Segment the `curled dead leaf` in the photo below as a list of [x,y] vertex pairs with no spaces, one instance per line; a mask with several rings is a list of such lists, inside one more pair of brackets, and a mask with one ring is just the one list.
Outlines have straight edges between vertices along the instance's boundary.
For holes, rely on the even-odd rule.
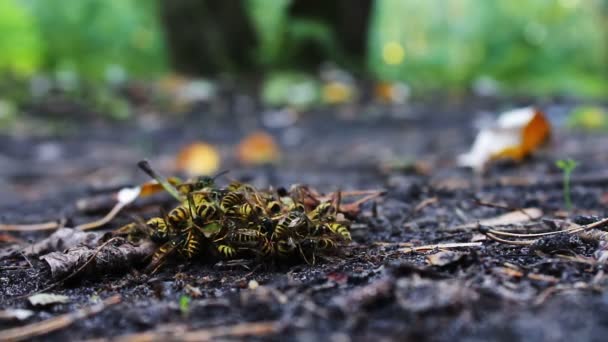
[[432,254],[426,256],[428,263],[433,266],[443,266],[451,264],[456,262],[460,260],[465,254],[459,252],[446,250],[436,252]]
[[219,153],[215,147],[209,144],[201,142],[195,142],[182,149],[178,154],[176,162],[177,168],[191,176],[202,175],[208,175],[217,172],[220,166],[221,159]]
[[480,131],[475,140],[471,149],[468,153],[459,156],[458,161],[459,165],[473,168],[477,171],[482,171],[488,162],[497,159],[509,158],[516,161],[520,161],[540,147],[549,138],[551,130],[550,124],[543,112],[538,109],[531,107],[527,107],[506,112],[501,115],[494,126]]
[[243,139],[239,144],[236,151],[238,160],[245,165],[259,165],[263,164],[274,163],[278,161],[281,153],[279,147],[272,136],[264,132],[255,132]]

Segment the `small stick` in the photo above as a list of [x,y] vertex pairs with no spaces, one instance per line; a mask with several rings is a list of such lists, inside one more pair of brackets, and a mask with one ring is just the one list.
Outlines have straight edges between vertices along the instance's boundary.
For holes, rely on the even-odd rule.
[[86,318],[99,313],[109,307],[117,304],[121,302],[121,295],[116,295],[110,297],[99,303],[65,314],[42,321],[29,324],[24,326],[6,329],[0,331],[0,341],[19,341],[29,339],[56,331],[67,327],[79,320]]
[[522,208],[518,207],[510,207],[510,206],[493,203],[488,202],[480,200],[481,199],[475,199],[474,202],[479,205],[482,206],[508,210],[513,211],[518,211],[522,213],[526,216],[532,221],[536,220],[535,219],[535,218],[530,215],[527,211]]
[[346,205],[354,207],[357,207],[366,202],[372,199],[382,196],[385,193],[381,192],[376,192],[378,193],[371,194],[364,197],[354,202],[346,204]]
[[343,192],[343,196],[345,197],[350,196],[358,196],[374,194],[381,192],[382,193],[385,191],[383,190],[360,190],[356,191],[347,191]]
[[481,247],[483,242],[467,242],[465,243],[450,243],[440,244],[426,245],[413,247],[409,247],[398,249],[398,251],[406,253],[417,251],[425,250],[442,249],[452,248],[471,247]]
[[577,225],[578,226],[559,231],[548,232],[538,233],[513,233],[501,231],[493,229],[488,229],[486,230],[480,229],[480,232],[485,233],[483,232],[491,233],[495,235],[507,236],[514,237],[539,237],[553,235],[561,233],[569,233],[582,227]]
[[0,224],[0,231],[12,231],[19,232],[32,231],[36,231],[53,230],[58,228],[60,224],[58,221],[51,221],[47,222],[34,224],[26,224],[22,225],[16,224]]
[[419,212],[419,211],[428,206],[437,203],[439,200],[439,198],[435,196],[436,197],[433,197],[427,198],[423,200],[418,204],[416,206],[413,211],[415,213]]
[[222,326],[191,331],[190,332],[184,331],[184,326],[167,326],[161,329],[154,331],[119,336],[115,341],[132,341],[143,342],[165,340],[196,341],[210,341],[218,339],[228,338],[262,337],[274,334],[279,333],[281,329],[281,324],[277,321],[261,321],[263,322],[242,323],[226,326]]
[[111,221],[128,203],[117,202],[108,214],[106,214],[103,218],[76,226],[74,229],[83,231],[95,229],[104,225]]
[[527,240],[515,241],[503,239],[496,236],[489,232],[485,234],[485,235],[495,241],[507,244],[519,246],[528,246],[534,243],[537,240]]
[[117,202],[107,215],[100,219],[95,221],[80,225],[76,226],[75,229],[84,231],[97,228],[106,224],[112,220],[123,208],[132,203],[138,198],[141,193],[141,187],[136,187],[134,188],[123,188],[116,194]]
[[[537,237],[554,235],[562,233],[574,234],[590,229],[592,229],[605,224],[608,223],[608,218],[603,219],[595,222],[594,223],[582,226],[572,223],[570,228],[564,230],[551,232],[539,233],[511,233],[499,231],[493,229],[489,229],[485,230],[486,236],[492,234],[494,240],[499,241],[509,241],[497,238],[496,235],[508,236],[517,237]],[[480,229],[483,234],[485,232]],[[535,241],[533,240],[527,240],[530,241]]]
[[180,202],[182,202],[182,198],[176,188],[170,184],[165,178],[161,176],[153,170],[147,160],[143,160],[138,163],[139,168],[143,170],[146,174],[156,181],[172,196]]

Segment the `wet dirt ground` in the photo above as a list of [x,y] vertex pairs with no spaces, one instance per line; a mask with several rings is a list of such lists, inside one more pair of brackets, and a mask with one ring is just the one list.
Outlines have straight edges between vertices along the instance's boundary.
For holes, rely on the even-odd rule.
[[[494,115],[498,110],[518,105],[508,101],[437,105],[433,101],[396,108],[349,108],[316,110],[301,116],[293,125],[267,128],[284,149],[279,166],[256,168],[238,166],[232,152],[235,143],[248,132],[264,126],[273,114],[251,115],[232,108],[232,117],[196,113],[168,120],[154,115],[118,125],[91,122],[55,136],[17,138],[7,135],[0,137],[0,223],[33,223],[66,217],[69,227],[101,217],[104,212],[84,213],[74,206],[79,199],[109,193],[124,185],[137,184],[146,179],[135,164],[145,157],[167,175],[171,170],[172,158],[180,148],[197,139],[217,144],[232,178],[246,180],[260,187],[306,183],[323,192],[384,188],[385,196],[365,205],[352,229],[353,242],[337,254],[322,258],[314,265],[231,265],[203,261],[170,265],[151,277],[135,267],[125,273],[88,275],[57,286],[48,292],[69,296],[70,302],[33,308],[24,297],[53,283],[43,261],[18,255],[0,261],[0,309],[26,308],[35,313],[23,321],[0,320],[0,329],[11,328],[72,312],[119,293],[122,302],[37,339],[62,341],[117,337],[149,331],[148,338],[203,338],[293,340],[484,340],[511,341],[602,340],[608,330],[608,298],[602,262],[597,262],[600,241],[589,239],[554,236],[532,246],[512,246],[493,241],[480,234],[477,221],[525,208],[538,207],[543,213],[542,218],[512,227],[529,231],[555,229],[556,221],[573,220],[583,225],[608,216],[608,135],[565,130],[563,123],[571,103],[539,102],[555,127],[550,144],[521,164],[498,162],[481,176],[455,166],[455,157],[468,149],[475,135],[474,120]],[[569,156],[581,164],[572,175],[573,210],[565,211],[560,170],[554,166],[556,160]],[[103,229],[111,231],[135,217],[151,217],[159,208],[154,203],[134,204]],[[183,335],[189,332],[258,322],[262,327],[246,326],[245,332],[204,335]],[[480,246],[419,251],[407,250],[407,246],[478,242]],[[26,245],[45,238],[50,233],[9,233]],[[192,297],[186,311],[179,307],[181,295]]]

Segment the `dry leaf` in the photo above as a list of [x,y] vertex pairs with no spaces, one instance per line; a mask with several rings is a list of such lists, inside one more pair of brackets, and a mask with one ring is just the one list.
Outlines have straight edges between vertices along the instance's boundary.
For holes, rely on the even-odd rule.
[[201,142],[195,142],[182,149],[178,154],[176,163],[178,170],[185,172],[191,176],[202,175],[209,175],[217,172],[220,166],[220,155],[216,148],[209,144]]
[[550,125],[542,111],[532,107],[528,107],[505,112],[498,119],[495,126],[480,131],[471,149],[468,153],[459,156],[458,160],[458,164],[462,166],[470,167],[480,172],[489,161],[504,158],[508,158],[519,161],[537,149],[548,139],[551,130]]
[[84,274],[89,274],[102,275],[112,273],[121,273],[137,265],[150,256],[154,251],[154,246],[150,243],[143,243],[137,246],[115,237],[116,240],[114,244],[109,244],[100,249],[83,246],[74,247],[69,249],[65,252],[54,252],[45,255],[39,258],[45,261],[49,268],[53,279],[58,279],[63,278],[75,272],[80,272]]
[[62,295],[54,294],[43,293],[39,293],[28,297],[28,300],[32,306],[43,306],[53,304],[66,303],[70,303],[70,298],[66,296]]
[[274,163],[278,161],[280,157],[280,149],[272,136],[264,132],[255,132],[243,139],[237,147],[237,157],[240,162],[247,165],[259,165],[263,164]]
[[465,255],[459,252],[446,250],[444,251],[440,251],[436,253],[432,254],[426,256],[428,263],[433,266],[444,266],[455,262],[461,259]]

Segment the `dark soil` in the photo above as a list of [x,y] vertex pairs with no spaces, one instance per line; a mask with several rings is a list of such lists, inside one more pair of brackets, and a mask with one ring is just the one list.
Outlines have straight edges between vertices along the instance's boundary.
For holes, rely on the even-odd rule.
[[[0,308],[29,308],[36,314],[22,322],[0,321],[0,329],[44,320],[88,305],[97,299],[120,293],[123,302],[39,339],[58,341],[116,336],[159,329],[168,325],[180,325],[189,330],[232,325],[245,322],[276,321],[279,331],[257,339],[338,341],[383,339],[394,340],[603,340],[608,328],[608,299],[602,265],[592,261],[599,241],[561,236],[546,238],[531,247],[506,245],[486,239],[481,247],[459,248],[433,266],[426,257],[439,251],[403,252],[396,243],[419,245],[473,241],[483,237],[476,228],[456,230],[450,228],[512,211],[506,208],[540,207],[544,218],[526,225],[529,230],[554,228],[555,219],[591,221],[608,216],[608,136],[565,130],[562,126],[569,104],[548,103],[543,107],[556,127],[550,144],[520,165],[503,161],[493,165],[483,177],[455,166],[454,157],[468,149],[475,135],[472,119],[515,104],[474,101],[467,104],[414,104],[405,108],[348,108],[320,110],[305,114],[294,126],[270,129],[284,148],[284,157],[279,167],[243,168],[230,156],[233,145],[247,132],[262,126],[260,118],[236,112],[230,118],[197,113],[182,117],[142,117],[135,122],[118,125],[80,125],[78,129],[55,137],[17,138],[8,136],[0,137],[0,223],[32,223],[66,217],[70,226],[103,216],[103,212],[84,213],[74,207],[78,199],[109,193],[122,186],[146,180],[135,164],[146,157],[164,173],[171,172],[171,158],[181,147],[198,138],[219,145],[231,177],[246,180],[260,187],[306,183],[323,192],[362,189],[387,189],[386,196],[365,205],[352,231],[354,242],[336,255],[325,257],[315,265],[231,265],[203,261],[170,265],[151,277],[135,267],[128,273],[79,277],[48,291],[69,296],[71,303],[31,308],[24,296],[45,288],[51,281],[42,261],[18,256],[0,261]],[[567,213],[563,200],[560,170],[554,166],[555,160],[569,156],[581,164],[573,173],[572,199],[575,209]],[[153,200],[125,209],[106,230],[111,230],[137,216],[148,217],[158,212]],[[34,242],[46,237],[48,233],[11,234],[17,238]],[[185,294],[192,296],[188,313],[180,312],[179,297]],[[412,165],[398,169],[388,167],[392,162],[412,160]],[[493,203],[504,208],[481,205],[478,201]],[[192,287],[201,291],[193,297]]]

